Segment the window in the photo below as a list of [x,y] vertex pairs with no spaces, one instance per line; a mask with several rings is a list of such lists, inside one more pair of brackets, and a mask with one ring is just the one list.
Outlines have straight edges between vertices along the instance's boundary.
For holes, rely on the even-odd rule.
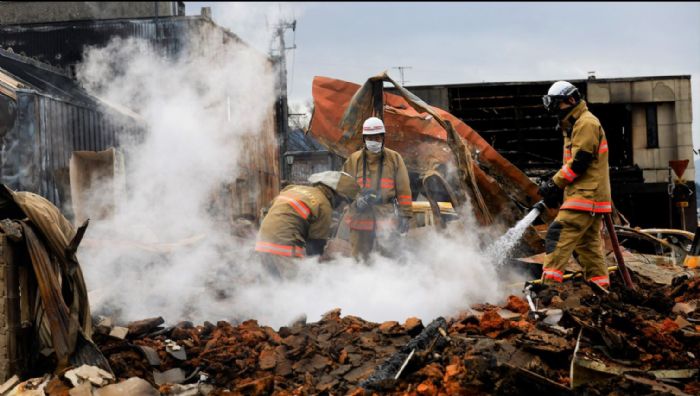
[[646,107],[646,119],[647,141],[647,148],[659,148],[658,137],[657,109],[657,104],[648,104]]

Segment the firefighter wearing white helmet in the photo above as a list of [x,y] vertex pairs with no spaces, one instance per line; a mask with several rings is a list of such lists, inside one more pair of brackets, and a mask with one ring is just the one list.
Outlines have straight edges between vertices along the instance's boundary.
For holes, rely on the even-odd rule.
[[548,112],[557,116],[564,139],[563,165],[553,178],[539,188],[539,192],[548,207],[554,208],[560,205],[557,217],[550,225],[545,240],[545,257],[542,276],[545,283],[559,283],[563,281],[564,270],[572,253],[576,251],[587,280],[605,288],[609,286],[607,267],[602,253],[600,232],[603,214],[612,212],[611,192],[609,178],[608,145],[605,133],[600,122],[588,109],[577,88],[567,81],[557,81],[550,88],[547,95],[543,96],[543,104]]
[[262,221],[257,238],[255,249],[259,254],[266,269],[274,275],[283,278],[293,277],[297,269],[293,259],[322,254],[329,235],[333,208],[337,207],[344,201],[352,201],[360,190],[355,178],[345,172],[328,171],[311,175],[308,180],[311,186],[293,185],[285,187],[274,200],[267,214]]
[[356,178],[362,190],[357,199],[350,208],[344,219],[350,230],[350,240],[354,257],[358,259],[367,259],[371,251],[377,246],[383,253],[392,255],[396,233],[405,234],[408,230],[411,213],[412,196],[408,172],[402,157],[399,153],[385,147],[385,126],[381,119],[371,116],[362,124],[363,148],[350,155],[344,164],[343,170]]

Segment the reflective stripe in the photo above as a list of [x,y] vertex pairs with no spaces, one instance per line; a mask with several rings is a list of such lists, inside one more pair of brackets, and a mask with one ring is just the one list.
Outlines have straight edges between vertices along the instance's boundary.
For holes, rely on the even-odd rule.
[[578,177],[578,175],[573,172],[567,165],[563,165],[561,169],[563,177],[569,181],[569,182],[573,182],[576,177]]
[[612,212],[612,206],[611,202],[598,202],[590,200],[578,199],[574,198],[570,198],[565,200],[560,209],[565,209],[583,211],[598,213],[608,213]]
[[306,220],[311,213],[310,209],[301,201],[283,195],[279,195],[278,198],[289,203],[302,218]]
[[600,145],[598,152],[600,154],[607,152],[608,152],[608,145],[607,140],[603,140]]
[[600,286],[607,286],[610,284],[608,276],[596,276],[598,277],[593,277],[589,279],[590,281],[595,283],[599,285]]
[[380,180],[380,184],[381,188],[385,188],[389,189],[394,188],[395,184],[394,179],[387,178],[383,178]]
[[357,183],[361,186],[360,187],[366,188],[370,188],[371,186],[371,178],[367,178],[363,184],[363,179],[362,177],[358,177],[357,179]]
[[557,282],[563,282],[563,272],[555,269],[549,268],[543,268],[543,275],[544,279],[548,279],[553,280]]
[[369,126],[363,127],[363,131],[373,131],[382,130],[383,128],[383,126],[381,125],[377,125],[375,126]]
[[411,205],[412,203],[412,197],[409,195],[401,195],[397,197],[397,198],[399,205]]
[[255,250],[259,252],[268,253],[288,257],[304,257],[304,248],[292,245],[281,245],[268,242],[260,241],[256,242]]

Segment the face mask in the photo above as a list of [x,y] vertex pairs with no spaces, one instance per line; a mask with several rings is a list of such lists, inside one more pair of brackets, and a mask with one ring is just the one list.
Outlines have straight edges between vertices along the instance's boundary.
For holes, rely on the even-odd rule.
[[376,141],[367,140],[366,142],[365,140],[365,145],[368,150],[369,151],[373,153],[378,153],[381,151],[382,147],[382,142]]

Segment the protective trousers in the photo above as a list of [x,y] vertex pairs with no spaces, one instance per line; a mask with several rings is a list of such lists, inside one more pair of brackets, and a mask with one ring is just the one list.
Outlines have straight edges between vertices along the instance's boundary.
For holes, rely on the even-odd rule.
[[366,261],[369,257],[369,255],[373,250],[376,237],[375,231],[350,230],[349,241],[352,247],[352,254],[355,259],[360,260],[360,259]]
[[563,281],[564,270],[572,253],[575,251],[579,262],[583,268],[585,279],[607,288],[609,284],[608,272],[602,250],[600,234],[603,214],[593,214],[589,212],[569,210],[560,210],[556,218],[551,224],[545,237],[545,258],[542,279],[544,283],[559,283]]

